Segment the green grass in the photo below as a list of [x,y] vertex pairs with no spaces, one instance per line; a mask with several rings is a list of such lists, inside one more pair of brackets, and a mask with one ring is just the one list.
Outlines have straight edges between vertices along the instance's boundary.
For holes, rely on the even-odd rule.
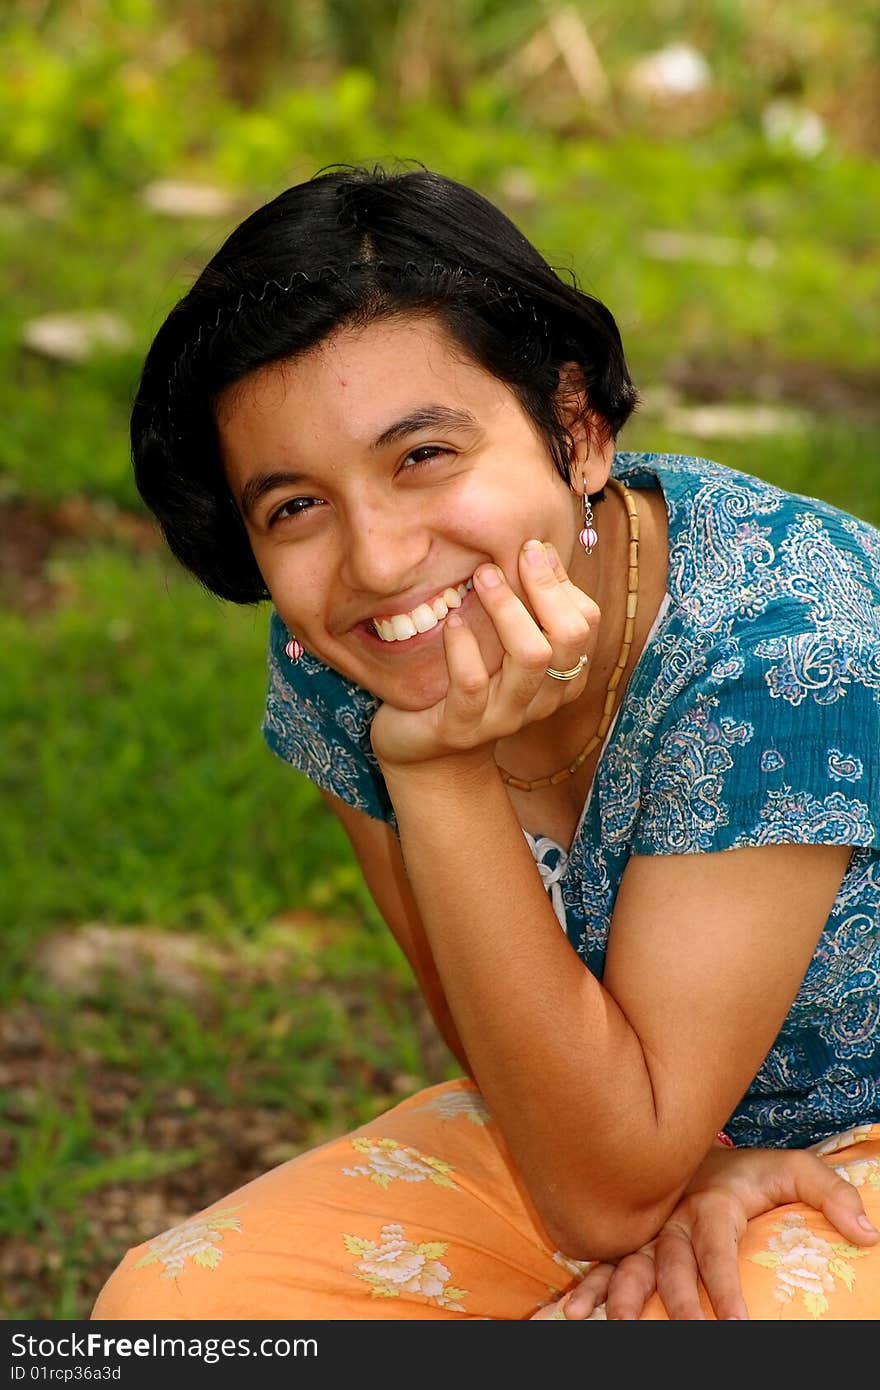
[[35,1225],[50,1228],[60,1214],[70,1212],[85,1195],[107,1186],[124,1182],[145,1182],[190,1165],[204,1155],[201,1149],[187,1149],[161,1154],[145,1148],[135,1148],[107,1157],[102,1154],[96,1128],[81,1081],[74,1084],[73,1105],[63,1109],[46,1096],[24,1113],[28,1127],[0,1118],[0,1126],[15,1145],[14,1163],[0,1180],[0,1225],[7,1235],[28,1235]]
[[[312,923],[280,919],[248,934],[226,933],[222,963],[200,967],[198,994],[186,998],[142,965],[87,974],[74,992],[51,985],[38,963],[18,973],[15,1007],[6,1016],[39,1020],[39,1047],[30,1084],[8,1093],[0,1115],[0,1231],[28,1269],[27,1276],[7,1289],[7,1317],[85,1317],[101,1284],[127,1247],[221,1196],[256,1173],[375,1116],[417,1086],[425,1065],[408,968],[391,938],[315,916]],[[134,1228],[137,1194],[164,1193],[165,1203],[146,1230]],[[254,1116],[277,1140],[267,1156],[247,1149]],[[108,1228],[106,1212],[123,1212]],[[450,1059],[445,1075],[457,1074]]]
[[[55,598],[36,612],[11,601],[0,613],[0,860],[2,864],[0,1004],[12,1098],[0,1114],[0,1232],[14,1242],[17,1263],[4,1312],[13,1317],[83,1317],[101,1280],[151,1216],[124,1226],[126,1204],[159,1193],[173,1215],[219,1197],[236,1173],[222,1164],[228,1118],[261,1106],[292,1152],[371,1117],[421,1080],[428,1070],[408,969],[368,898],[344,835],[313,788],[265,751],[259,732],[265,686],[265,610],[228,607],[207,596],[162,553],[88,535],[54,545],[47,567]],[[877,419],[845,408],[847,383],[877,381],[880,347],[876,330],[878,167],[833,150],[810,162],[769,152],[749,124],[730,122],[704,136],[671,142],[631,133],[617,140],[558,139],[486,85],[474,87],[460,116],[419,103],[395,127],[379,124],[360,78],[333,94],[282,93],[258,110],[218,112],[216,141],[192,159],[192,171],[237,182],[245,209],[327,162],[414,156],[504,203],[511,168],[530,175],[534,199],[509,211],[555,266],[568,267],[618,315],[637,382],[654,389],[683,365],[714,376],[723,397],[750,400],[766,370],[796,365],[842,384],[835,412],[802,398],[803,425],[778,435],[736,440],[689,437],[647,408],[628,426],[620,446],[702,454],[880,523]],[[23,174],[0,210],[0,258],[10,273],[0,312],[0,498],[50,507],[79,495],[138,511],[126,448],[127,417],[142,354],[166,312],[232,223],[174,223],[150,214],[136,199],[131,169],[116,147],[65,171],[66,205],[52,218],[34,211]],[[76,994],[50,983],[37,952],[56,934],[91,922],[154,929],[216,948],[195,999],[173,992],[147,965],[123,975],[103,969]],[[22,325],[42,312],[111,308],[132,326],[132,350],[72,368],[21,350]],[[657,229],[736,239],[743,254],[730,265],[652,259],[643,236]],[[175,172],[181,144],[159,130],[144,175]],[[102,1208],[121,1201],[123,1226],[103,1227]],[[774,248],[766,265],[748,262],[755,238]],[[105,1097],[123,1097],[111,1115]]]
[[[264,612],[228,607],[208,598],[160,555],[139,555],[106,545],[68,550],[53,561],[53,576],[66,593],[61,606],[35,619],[6,612],[0,626],[8,669],[0,694],[0,711],[11,754],[1,775],[17,814],[0,824],[0,852],[11,871],[2,907],[7,928],[94,917],[182,926],[234,923],[246,930],[309,892],[334,871],[343,842],[312,788],[269,755],[258,732],[265,689]],[[56,872],[36,875],[34,854]],[[337,896],[345,898],[346,879],[336,877]]]
[[638,418],[626,431],[625,448],[698,455],[765,479],[783,488],[805,496],[819,498],[880,526],[880,477],[870,464],[880,433],[876,426],[854,424],[841,416],[813,418],[804,431],[783,435],[770,435],[744,440],[698,438],[673,430],[650,417]]

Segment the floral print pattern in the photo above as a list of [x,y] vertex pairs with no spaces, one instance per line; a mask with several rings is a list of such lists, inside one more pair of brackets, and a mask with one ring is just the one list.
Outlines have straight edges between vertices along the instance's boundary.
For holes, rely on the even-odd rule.
[[558,1264],[570,1275],[579,1279],[583,1277],[596,1261],[581,1261],[565,1255],[557,1249],[553,1255],[554,1262]]
[[196,1266],[211,1270],[216,1269],[223,1257],[223,1251],[219,1244],[227,1230],[240,1231],[240,1219],[232,1214],[238,1207],[229,1207],[216,1210],[188,1221],[163,1233],[149,1243],[148,1252],[134,1265],[137,1269],[157,1263],[164,1264],[163,1277],[175,1280],[183,1271],[186,1260],[191,1259]]
[[839,1283],[851,1291],[856,1276],[854,1262],[870,1253],[841,1240],[827,1240],[810,1229],[803,1213],[793,1212],[784,1216],[773,1229],[775,1233],[769,1240],[767,1250],[748,1257],[753,1263],[774,1270],[776,1274],[774,1296],[781,1305],[790,1305],[800,1300],[811,1317],[820,1318],[829,1310],[828,1295],[837,1291]]
[[[102,1291],[92,1316],[97,1319],[201,1320],[219,1318],[398,1319],[565,1320],[565,1303],[593,1263],[563,1255],[537,1228],[518,1173],[500,1151],[491,1126],[470,1123],[468,1110],[458,1105],[446,1120],[436,1102],[480,1096],[472,1081],[461,1078],[413,1095],[353,1134],[342,1135],[252,1181],[224,1201],[132,1251]],[[876,1317],[880,1309],[880,1245],[856,1250],[815,1211],[800,1204],[760,1215],[749,1223],[739,1266],[743,1291],[752,1319]],[[880,1217],[880,1125],[859,1124],[813,1147],[860,1191],[866,1211],[876,1223]],[[413,1181],[378,1183],[345,1175],[352,1153],[367,1164],[375,1149],[351,1141],[368,1140],[384,1156],[425,1158],[428,1152],[442,1154],[441,1164],[458,1179],[454,1186],[434,1185],[426,1172]],[[642,1315],[650,1321],[667,1316],[655,1294]],[[600,1304],[590,1320],[605,1320],[608,1310]]]
[[352,1147],[366,1158],[365,1163],[342,1169],[347,1176],[367,1176],[371,1181],[384,1188],[388,1187],[393,1180],[409,1182],[422,1182],[427,1180],[438,1186],[457,1189],[457,1185],[451,1177],[452,1167],[440,1159],[421,1154],[416,1150],[389,1138],[372,1139],[364,1137],[354,1137],[351,1141]]
[[[679,455],[617,452],[613,474],[633,487],[661,490],[668,514],[669,550],[666,597],[632,676],[600,757],[591,792],[569,849],[539,834],[529,838],[538,871],[572,945],[587,967],[601,979],[616,896],[630,855],[708,853],[777,843],[832,843],[853,846],[851,863],[792,1008],[759,1071],[725,1127],[737,1144],[806,1146],[864,1119],[880,1121],[880,1084],[876,1060],[880,1046],[880,877],[880,531],[821,501],[799,496],[711,461]],[[375,700],[308,656],[292,667],[282,652],[289,635],[273,614],[265,737],[274,751],[351,804],[394,825],[390,802],[368,740]]]
[[835,1166],[835,1172],[845,1180],[858,1189],[867,1186],[880,1192],[880,1158],[870,1158],[848,1164]]
[[355,1270],[358,1278],[370,1283],[373,1298],[397,1298],[403,1295],[419,1295],[441,1307],[460,1312],[465,1312],[463,1301],[468,1291],[451,1285],[452,1271],[441,1261],[447,1250],[447,1244],[441,1241],[413,1242],[405,1240],[405,1227],[397,1222],[383,1225],[379,1241],[346,1234],[343,1238],[346,1250],[356,1258]]
[[820,1156],[831,1156],[845,1149],[872,1140],[872,1126],[868,1124],[862,1124],[832,1136],[813,1147],[813,1152]]
[[429,1109],[435,1111],[443,1121],[453,1120],[461,1116],[465,1117],[470,1123],[482,1126],[488,1124],[491,1118],[483,1097],[476,1090],[448,1091],[432,1098],[422,1109]]

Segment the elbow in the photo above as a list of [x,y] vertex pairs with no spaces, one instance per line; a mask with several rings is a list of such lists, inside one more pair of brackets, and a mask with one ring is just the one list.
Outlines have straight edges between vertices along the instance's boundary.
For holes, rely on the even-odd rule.
[[675,1206],[675,1197],[650,1206],[634,1206],[617,1201],[600,1204],[573,1204],[563,1219],[557,1214],[541,1216],[548,1237],[560,1254],[580,1262],[614,1262],[638,1250],[656,1237]]
[[557,1167],[554,1180],[531,1189],[535,1205],[547,1235],[561,1254],[580,1262],[613,1262],[641,1249],[655,1239],[675,1209],[691,1176],[661,1144],[645,1148],[645,1155],[627,1171],[617,1167],[603,1173],[577,1162]]
[[555,1247],[561,1255],[581,1263],[603,1262],[615,1263],[624,1257],[637,1251],[654,1239],[662,1226],[662,1222],[654,1226],[634,1223],[630,1226],[621,1225],[606,1229],[598,1223],[582,1232],[560,1231],[552,1237]]

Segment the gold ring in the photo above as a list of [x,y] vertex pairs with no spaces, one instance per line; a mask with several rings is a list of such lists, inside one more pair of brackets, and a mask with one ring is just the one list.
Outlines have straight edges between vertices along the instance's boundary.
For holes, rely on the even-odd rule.
[[576,678],[587,664],[589,659],[586,654],[582,654],[575,666],[565,671],[560,671],[553,668],[547,668],[546,674],[555,680],[568,681]]

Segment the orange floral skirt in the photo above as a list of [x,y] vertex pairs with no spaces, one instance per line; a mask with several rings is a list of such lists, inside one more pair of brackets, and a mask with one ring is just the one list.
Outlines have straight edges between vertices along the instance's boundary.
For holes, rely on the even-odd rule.
[[[503,1139],[472,1082],[458,1079],[423,1090],[370,1123],[274,1169],[176,1227],[130,1251],[102,1290],[92,1314],[93,1319],[172,1320],[293,1320],[460,1319],[525,1320],[573,1286],[589,1265],[573,1261],[551,1247],[515,1171]],[[744,1294],[752,1319],[876,1319],[880,1314],[880,1248],[854,1248],[814,1210],[792,1204],[751,1221],[739,1256]],[[858,1187],[870,1217],[880,1227],[880,1125],[863,1126],[823,1145],[826,1160]],[[642,1316],[650,1320],[666,1319],[656,1294]]]

